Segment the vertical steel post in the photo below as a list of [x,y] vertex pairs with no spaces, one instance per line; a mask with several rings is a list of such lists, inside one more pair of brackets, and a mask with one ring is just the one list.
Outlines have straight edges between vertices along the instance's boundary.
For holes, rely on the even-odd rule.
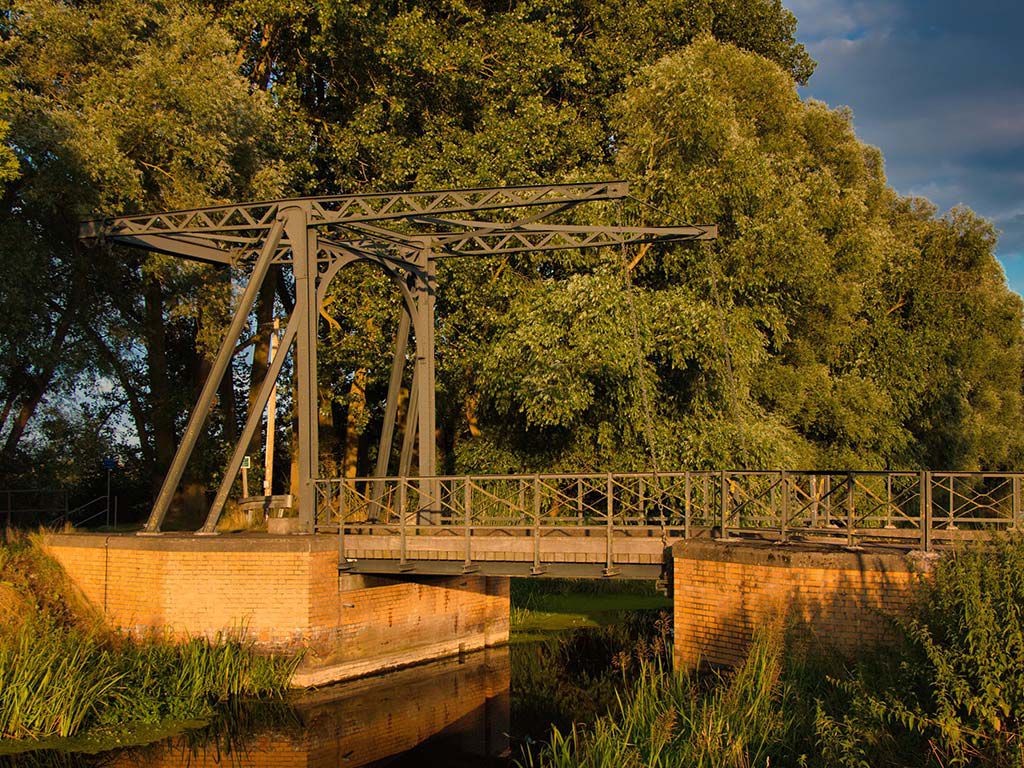
[[606,567],[604,571],[604,576],[611,576],[615,574],[613,545],[614,541],[614,487],[612,474],[608,472],[606,484],[606,508],[607,526]]
[[416,354],[415,361],[418,375],[418,421],[419,476],[432,478],[436,476],[435,354],[436,266],[430,248],[425,248],[418,254],[423,273],[415,278],[417,318],[415,324],[416,336]]
[[780,532],[782,541],[787,541],[788,537],[789,511],[789,479],[787,471],[780,471],[781,493],[781,530]]
[[399,485],[399,520],[400,542],[400,567],[405,567],[407,563],[407,546],[406,529],[407,507],[407,479],[403,477],[398,479]]
[[159,531],[198,439],[202,427],[208,415],[221,382],[233,356],[240,335],[248,320],[249,314],[275,254],[284,229],[284,222],[279,215],[269,233],[225,335],[197,402],[193,409],[144,530],[147,534]]
[[463,479],[464,485],[464,523],[465,545],[464,571],[468,571],[471,567],[472,558],[471,545],[471,518],[472,490],[470,478],[468,477]]
[[684,475],[684,539],[688,540],[691,536],[691,475],[690,471],[686,471]]
[[930,551],[932,547],[932,490],[931,473],[922,469],[920,473],[921,541],[922,550],[926,552]]
[[339,483],[338,487],[339,491],[338,506],[338,561],[340,570],[348,570],[348,565],[345,550],[345,525],[346,521],[345,488],[345,481],[343,477]]
[[538,575],[542,573],[540,554],[540,515],[541,505],[540,482],[539,476],[535,475],[533,482],[533,566],[530,572],[534,575]]
[[316,298],[317,272],[315,230],[308,227],[307,212],[302,206],[295,205],[284,208],[285,226],[291,248],[296,297],[294,312],[298,315],[296,353],[298,441],[299,523],[300,530],[311,531],[314,515],[313,482],[317,477],[319,464],[318,435],[319,421],[317,379],[317,345],[318,309]]
[[817,477],[812,474],[809,478],[809,488],[811,496],[811,529],[816,531],[818,524],[818,488]]
[[728,539],[728,531],[729,495],[728,482],[725,470],[722,470],[720,476],[720,539]]
[[1012,527],[1014,531],[1022,531],[1021,520],[1021,475],[1015,474],[1012,478]]
[[888,471],[886,474],[886,521],[885,528],[892,528],[892,475]]
[[578,523],[581,527],[583,523],[583,499],[582,478],[577,476],[576,483],[577,513]]
[[853,546],[855,542],[854,531],[855,503],[855,479],[853,473],[848,473],[847,478],[848,489],[846,501],[847,509],[847,530],[848,546]]

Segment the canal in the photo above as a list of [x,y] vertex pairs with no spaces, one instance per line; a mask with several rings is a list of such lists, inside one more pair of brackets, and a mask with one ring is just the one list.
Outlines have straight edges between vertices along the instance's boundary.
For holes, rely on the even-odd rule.
[[618,586],[590,583],[518,581],[513,583],[512,642],[505,646],[295,694],[280,702],[239,703],[224,708],[208,723],[172,726],[169,734],[140,745],[83,744],[0,755],[0,767],[134,767],[199,768],[206,766],[277,768],[281,766],[342,767],[377,766],[451,768],[486,766],[509,768],[548,738],[552,725],[565,729],[575,722],[586,723],[615,706],[616,695],[642,658],[663,657],[669,644],[666,600],[647,583],[628,582]]

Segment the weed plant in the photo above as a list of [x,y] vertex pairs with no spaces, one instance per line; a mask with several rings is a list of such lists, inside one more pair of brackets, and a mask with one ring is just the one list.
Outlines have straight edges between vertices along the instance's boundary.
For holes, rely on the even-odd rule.
[[201,719],[210,715],[217,704],[242,697],[274,697],[284,692],[297,660],[256,654],[249,645],[237,638],[219,637],[212,641],[196,638],[180,644],[158,636],[135,639],[107,631],[86,606],[76,602],[59,566],[43,553],[41,537],[20,537],[0,548],[0,579],[8,605],[18,608],[0,630],[0,737],[19,739],[73,736],[91,727],[118,729],[130,723]]
[[939,562],[932,577],[921,582],[916,608],[909,617],[892,619],[899,637],[890,644],[863,649],[857,659],[844,659],[821,644],[813,644],[799,627],[775,627],[756,634],[747,661],[735,671],[695,675],[673,673],[664,658],[643,658],[631,682],[618,693],[614,711],[588,725],[556,726],[544,748],[524,755],[520,765],[543,768],[589,768],[683,766],[702,768],[769,768],[773,766],[838,766],[853,768],[944,768],[948,766],[1024,767],[1024,536],[951,553]]

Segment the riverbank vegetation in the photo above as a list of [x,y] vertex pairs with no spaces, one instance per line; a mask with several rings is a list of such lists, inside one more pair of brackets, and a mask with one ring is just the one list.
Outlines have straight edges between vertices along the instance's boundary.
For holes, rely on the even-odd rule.
[[937,768],[956,765],[1021,766],[1024,759],[1024,540],[1018,538],[985,550],[967,550],[940,562],[933,580],[922,583],[917,608],[909,617],[894,622],[899,638],[885,647],[869,648],[844,663],[822,643],[810,640],[793,627],[767,628],[756,637],[746,662],[738,669],[693,675],[672,672],[667,655],[643,658],[610,713],[588,726],[555,727],[548,745],[524,758],[524,765],[548,768],[597,768],[601,766],[739,768],[800,765],[887,768]]
[[134,724],[197,720],[209,717],[220,703],[243,697],[277,697],[285,690],[293,668],[293,660],[256,654],[245,643],[233,638],[193,639],[177,645],[158,637],[133,639],[105,629],[97,615],[77,597],[58,564],[46,555],[43,535],[18,536],[0,546],[0,611],[5,619],[0,628],[0,739],[38,739],[75,736],[87,731],[121,733]]

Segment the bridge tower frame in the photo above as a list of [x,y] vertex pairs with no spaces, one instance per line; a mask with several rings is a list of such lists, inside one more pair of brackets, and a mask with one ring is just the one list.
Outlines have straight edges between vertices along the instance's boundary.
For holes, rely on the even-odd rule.
[[[398,469],[400,476],[408,476],[415,447],[419,478],[436,477],[435,324],[438,260],[451,257],[496,256],[532,251],[595,248],[649,243],[711,240],[718,236],[714,225],[663,227],[578,225],[562,223],[559,214],[585,203],[620,200],[630,196],[626,181],[597,182],[341,195],[283,199],[111,217],[82,223],[78,236],[88,244],[115,243],[248,272],[243,289],[144,528],[145,533],[159,532],[195,447],[261,287],[272,265],[288,265],[294,280],[295,301],[278,348],[236,443],[200,533],[213,533],[291,345],[295,344],[299,527],[311,533],[315,517],[314,484],[319,474],[317,360],[318,317],[330,284],[342,268],[355,263],[377,264],[394,282],[404,302],[393,355],[375,476],[387,475],[395,435],[398,395],[401,387],[410,333],[415,341],[412,385]],[[482,222],[475,216],[487,211],[506,218]],[[530,209],[528,215],[509,218],[516,209]]]

